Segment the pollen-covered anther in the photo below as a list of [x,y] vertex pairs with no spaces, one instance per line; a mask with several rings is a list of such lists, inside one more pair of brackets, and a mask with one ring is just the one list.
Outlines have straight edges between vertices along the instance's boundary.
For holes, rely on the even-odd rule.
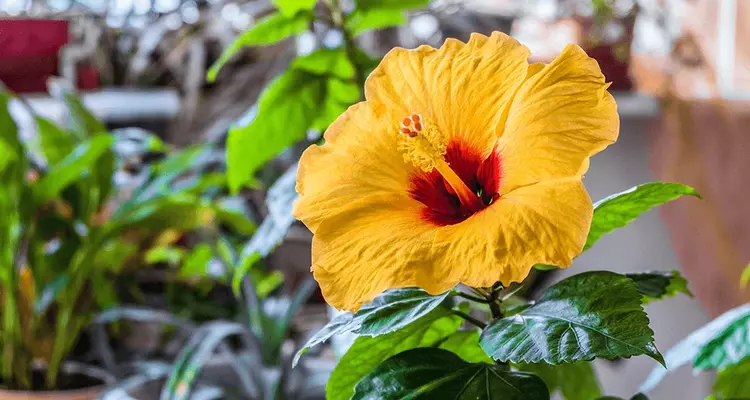
[[416,137],[423,130],[422,119],[421,115],[415,113],[405,118],[401,121],[400,132],[405,135],[411,137]]

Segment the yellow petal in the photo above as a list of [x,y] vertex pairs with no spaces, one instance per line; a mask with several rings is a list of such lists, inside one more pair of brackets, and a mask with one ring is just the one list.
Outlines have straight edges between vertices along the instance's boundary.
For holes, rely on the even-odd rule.
[[490,286],[498,281],[506,285],[512,282],[520,282],[527,276],[532,266],[539,263],[567,267],[582,250],[586,240],[593,212],[592,203],[580,179],[570,178],[545,182],[520,188],[502,197],[495,203],[461,223],[443,227],[437,233],[434,244],[435,259],[433,279],[445,282],[461,282],[474,287]]
[[515,92],[527,74],[529,50],[504,33],[495,32],[489,37],[474,33],[466,44],[454,39],[447,39],[442,47],[437,50],[424,45],[414,50],[392,49],[368,78],[365,87],[366,96],[378,114],[387,114],[397,121],[413,112],[435,121],[441,132],[449,137],[460,137],[464,143],[483,152],[486,157],[495,145],[495,128],[502,123],[502,118]]
[[517,188],[550,179],[580,176],[588,169],[588,158],[618,139],[619,119],[614,98],[606,91],[608,87],[596,61],[590,58],[578,46],[570,45],[553,62],[543,67],[536,65],[531,68],[533,72],[519,89],[508,112],[507,122],[499,142],[499,148],[503,157],[503,181],[501,185],[502,193],[507,193]]
[[327,302],[338,309],[356,311],[363,303],[371,300],[386,289],[415,286],[425,288],[429,293],[438,294],[453,287],[454,283],[438,282],[431,276],[430,255],[435,228],[419,220],[419,210],[406,202],[388,204],[382,203],[376,206],[355,208],[350,211],[327,219],[320,224],[313,238],[313,273]]
[[314,145],[305,150],[300,160],[296,188],[301,197],[295,206],[294,215],[299,219],[314,233],[323,219],[349,211],[353,208],[405,200],[416,202],[408,197],[408,175],[413,167],[405,163],[402,156],[397,150],[397,123],[376,116],[367,102],[363,102],[351,107],[330,126],[324,136],[326,143],[320,146]]

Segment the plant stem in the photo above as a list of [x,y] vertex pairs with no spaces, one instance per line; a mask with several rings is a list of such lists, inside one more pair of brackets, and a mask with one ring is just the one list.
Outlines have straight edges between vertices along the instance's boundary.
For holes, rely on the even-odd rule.
[[345,51],[349,60],[354,68],[354,78],[362,97],[364,97],[364,93],[365,75],[364,71],[357,61],[356,53],[357,47],[354,38],[350,30],[346,27],[344,15],[340,5],[340,0],[328,0],[326,2],[329,8],[331,15],[331,19],[335,28],[339,29],[342,33]]
[[463,318],[467,321],[480,328],[480,329],[484,329],[487,325],[487,324],[461,311],[457,310],[452,310],[453,313]]
[[457,290],[453,292],[456,296],[462,297],[469,300],[480,303],[486,304],[490,303],[488,299],[474,296],[471,295],[466,293],[459,290]]

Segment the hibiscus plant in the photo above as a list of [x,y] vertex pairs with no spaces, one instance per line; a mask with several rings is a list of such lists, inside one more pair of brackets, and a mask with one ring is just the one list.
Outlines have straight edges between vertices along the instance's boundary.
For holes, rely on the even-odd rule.
[[[667,365],[655,342],[643,304],[681,293],[691,295],[686,282],[676,270],[620,274],[608,271],[592,271],[569,276],[531,299],[520,295],[531,284],[533,272],[565,268],[606,234],[624,226],[652,208],[684,196],[700,197],[694,189],[678,183],[647,182],[593,203],[582,181],[591,157],[616,141],[620,130],[617,106],[597,62],[572,44],[550,63],[529,64],[530,50],[503,33],[473,34],[466,43],[450,38],[439,48],[393,49],[377,64],[356,45],[361,32],[403,23],[405,11],[427,6],[428,1],[356,1],[350,10],[337,1],[273,1],[278,9],[240,36],[209,73],[209,80],[243,46],[267,45],[306,31],[332,30],[340,33],[342,43],[300,56],[262,93],[251,122],[231,129],[227,145],[228,182],[235,191],[247,184],[268,160],[319,131],[326,133],[300,156],[293,214],[313,232],[312,271],[328,304],[345,312],[335,317],[297,352],[294,364],[308,351],[337,335],[346,334],[356,338],[336,366],[327,385],[326,399],[505,399],[546,400],[556,393],[568,400],[605,399],[590,362],[596,359],[615,360],[637,356],[651,357],[661,370]],[[701,367],[723,369],[734,383],[747,374],[746,354],[729,362],[715,341],[704,347]],[[747,311],[740,307],[720,324],[746,333]],[[646,400],[645,394],[635,394],[631,399]],[[727,341],[735,336],[724,330]]]

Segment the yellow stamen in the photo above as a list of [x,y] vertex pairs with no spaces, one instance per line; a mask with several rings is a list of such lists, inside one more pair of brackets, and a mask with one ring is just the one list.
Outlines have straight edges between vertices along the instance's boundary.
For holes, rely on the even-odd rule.
[[411,116],[403,119],[399,131],[399,137],[398,150],[402,152],[405,161],[426,172],[430,172],[435,168],[454,191],[463,205],[476,210],[481,209],[483,205],[480,199],[450,167],[444,158],[447,147],[447,140],[431,121],[425,120],[420,114],[412,114]]

